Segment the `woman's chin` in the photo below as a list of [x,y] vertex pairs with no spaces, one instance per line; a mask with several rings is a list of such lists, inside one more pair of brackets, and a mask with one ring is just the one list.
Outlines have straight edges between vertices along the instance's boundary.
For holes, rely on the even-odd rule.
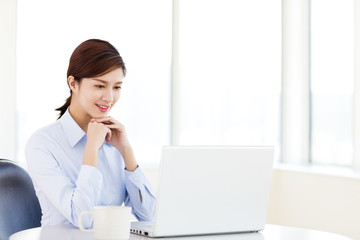
[[107,117],[108,116],[108,112],[104,113],[97,113],[92,115],[92,118],[96,119],[101,118]]

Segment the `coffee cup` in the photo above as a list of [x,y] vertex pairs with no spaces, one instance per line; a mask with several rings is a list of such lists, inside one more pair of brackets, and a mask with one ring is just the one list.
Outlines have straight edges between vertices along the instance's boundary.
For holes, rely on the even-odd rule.
[[[123,206],[97,206],[91,211],[87,211],[80,213],[78,225],[80,230],[86,232],[93,232],[94,239],[99,240],[122,240],[129,239],[130,235],[130,223],[132,218],[131,213],[131,208]],[[82,217],[87,214],[93,216],[93,225],[91,229],[84,229],[82,222]]]

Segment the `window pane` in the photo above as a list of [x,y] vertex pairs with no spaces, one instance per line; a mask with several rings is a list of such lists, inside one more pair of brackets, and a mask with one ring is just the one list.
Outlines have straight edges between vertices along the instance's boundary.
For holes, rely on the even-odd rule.
[[311,2],[311,60],[312,64],[311,69],[312,111],[312,161],[315,163],[327,164],[350,165],[352,160],[352,136],[353,66],[354,57],[353,28],[353,0],[315,0]]
[[281,82],[281,1],[256,0],[252,1],[217,0],[212,1],[204,0],[181,0],[180,5],[180,67],[181,71],[180,88],[180,130],[179,143],[184,144],[228,144],[251,145],[275,145],[279,151],[280,102]]
[[107,40],[117,48],[124,59],[128,72],[123,84],[122,97],[110,114],[125,125],[136,155],[139,162],[147,164],[159,162],[160,156],[160,147],[169,143],[169,93],[171,54],[171,38],[172,2],[167,0],[155,0],[151,1],[143,0],[113,0],[95,1],[79,0],[75,1],[69,0],[58,1],[36,0],[31,1],[18,0],[18,43],[17,52],[18,58],[17,74],[18,156],[19,162],[24,161],[24,146],[28,138],[35,130],[56,120],[58,114],[53,110],[62,105],[69,92],[66,82],[66,75],[69,58],[75,47],[83,41],[92,38],[98,38]]

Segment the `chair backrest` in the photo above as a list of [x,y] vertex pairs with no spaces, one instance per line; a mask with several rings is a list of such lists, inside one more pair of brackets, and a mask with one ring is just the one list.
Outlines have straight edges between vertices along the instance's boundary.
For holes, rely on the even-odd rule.
[[10,160],[0,159],[0,240],[8,240],[10,235],[16,232],[27,229],[41,226],[41,210],[38,199],[35,193],[34,187],[31,178],[25,170]]

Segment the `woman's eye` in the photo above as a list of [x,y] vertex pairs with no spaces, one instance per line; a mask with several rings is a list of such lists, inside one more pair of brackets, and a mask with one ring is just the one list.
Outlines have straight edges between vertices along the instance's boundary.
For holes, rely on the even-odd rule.
[[97,88],[105,88],[105,86],[101,85],[96,85]]
[[121,86],[116,86],[115,88],[116,90],[120,90],[121,88]]

